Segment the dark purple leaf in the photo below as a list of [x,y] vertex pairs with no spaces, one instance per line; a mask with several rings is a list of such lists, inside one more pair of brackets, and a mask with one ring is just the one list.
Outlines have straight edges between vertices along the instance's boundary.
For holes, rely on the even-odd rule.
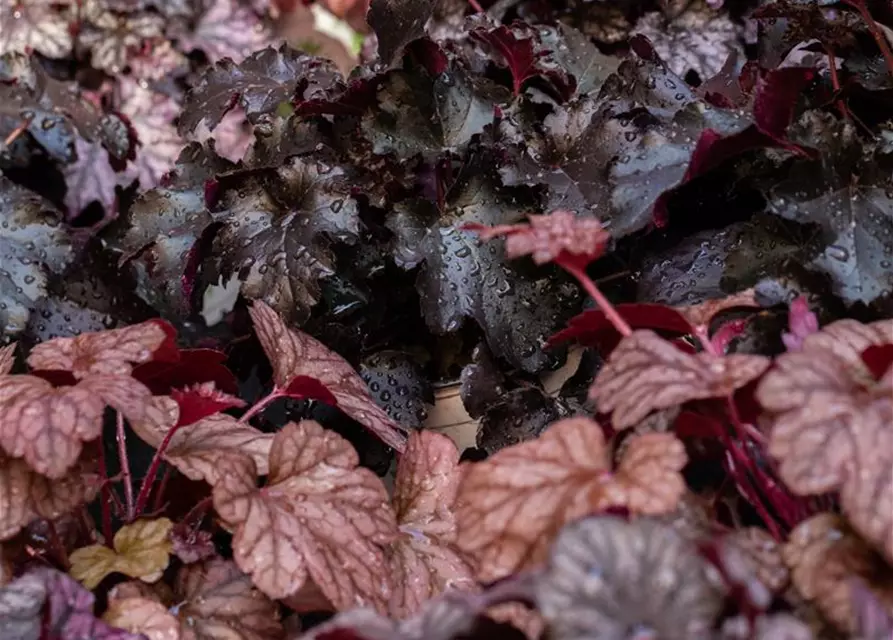
[[384,409],[395,422],[413,428],[420,428],[427,415],[426,404],[434,405],[433,391],[422,368],[409,353],[384,349],[365,358],[360,364],[359,373],[369,388],[372,397],[380,407]]
[[74,249],[68,233],[61,224],[61,215],[39,196],[0,176],[0,275],[0,324],[6,334],[15,334],[23,331],[36,304],[47,295],[47,282],[51,274],[62,274],[74,258]]
[[473,233],[461,230],[464,224],[472,222],[488,225],[510,224],[519,221],[527,210],[521,202],[499,187],[485,169],[484,160],[480,158],[470,162],[446,195],[444,208],[441,212],[434,203],[424,200],[406,201],[396,205],[386,224],[396,235],[395,258],[402,267],[409,268],[424,262],[417,284],[425,317],[430,328],[438,334],[456,331],[467,317],[474,319],[483,330],[490,348],[499,356],[526,370],[535,371],[545,366],[549,359],[540,349],[547,336],[557,328],[570,304],[561,296],[554,280],[541,272],[526,277],[521,265],[509,264],[505,259],[500,241],[483,242]]
[[378,56],[387,67],[393,67],[399,62],[405,47],[411,42],[425,35],[425,26],[438,4],[437,0],[372,0],[366,20],[374,31],[378,41]]
[[237,104],[241,105],[248,119],[254,124],[262,114],[275,113],[280,104],[328,98],[343,85],[340,73],[330,61],[305,54],[283,45],[279,49],[267,48],[256,52],[237,65],[232,60],[224,59],[206,71],[197,85],[187,95],[178,126],[181,135],[186,136],[194,132],[203,121],[209,130],[213,130],[227,112]]
[[805,224],[816,224],[821,231],[809,266],[830,277],[835,293],[849,304],[860,302],[869,303],[893,291],[893,180],[872,146],[861,143],[854,126],[825,114],[809,111],[790,131],[792,141],[820,150],[821,157],[814,161],[802,161],[793,167],[787,180],[773,189],[770,204],[772,211],[784,218]]
[[241,282],[241,292],[247,299],[262,299],[288,318],[298,322],[305,321],[320,295],[318,279],[334,274],[334,257],[328,245],[336,241],[352,243],[358,239],[359,224],[357,203],[351,196],[350,177],[344,169],[322,162],[295,158],[269,175],[236,175],[221,182],[220,210],[212,215],[223,226],[214,239],[211,279],[238,277]]
[[501,88],[481,78],[476,78],[458,66],[453,66],[433,79],[417,71],[393,71],[384,78],[376,94],[377,105],[364,114],[361,125],[362,132],[372,145],[372,151],[379,155],[393,153],[401,161],[419,154],[426,156],[437,156],[446,151],[462,151],[475,135],[482,133],[485,127],[493,122],[494,111],[498,102],[507,97]]
[[213,220],[206,208],[202,191],[196,188],[176,189],[159,187],[141,194],[123,214],[112,230],[115,234],[109,238],[110,246],[120,253],[119,265],[129,264],[136,280],[136,293],[151,306],[173,319],[183,319],[191,313],[191,287],[194,274],[188,271],[193,252],[198,251],[198,242]]
[[561,98],[566,101],[573,95],[576,87],[576,80],[560,68],[554,60],[547,58],[547,51],[540,48],[536,31],[522,22],[510,27],[503,25],[492,28],[477,28],[471,32],[472,37],[488,46],[495,55],[496,60],[508,68],[512,77],[512,89],[515,96],[520,95],[523,85],[533,77],[542,77],[549,81]]

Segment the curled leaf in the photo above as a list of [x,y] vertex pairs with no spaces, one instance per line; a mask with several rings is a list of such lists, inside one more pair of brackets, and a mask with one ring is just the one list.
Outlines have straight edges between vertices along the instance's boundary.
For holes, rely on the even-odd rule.
[[390,591],[384,547],[396,537],[397,531],[394,515],[387,503],[387,493],[380,479],[369,470],[357,467],[358,457],[348,442],[312,421],[289,424],[276,434],[270,452],[268,481],[262,489],[256,486],[257,473],[254,463],[247,456],[233,457],[220,464],[219,479],[213,490],[214,507],[225,523],[236,532],[233,542],[234,558],[239,567],[250,575],[259,589],[270,597],[284,598],[296,593],[311,579],[337,608],[343,609],[366,603],[385,609]]
[[610,457],[600,425],[587,418],[578,417],[557,421],[539,438],[503,449],[484,461],[469,465],[461,481],[457,506],[458,546],[475,561],[479,580],[493,580],[538,564],[545,558],[548,546],[564,525],[580,517],[613,507],[640,509],[647,513],[668,513],[674,511],[686,487],[679,473],[687,459],[682,444],[671,434],[650,434],[638,443],[634,440],[621,460],[616,474],[611,473]]
[[9,374],[11,371],[15,363],[15,358],[16,344],[13,343],[0,348],[0,376]]
[[171,546],[169,535],[173,523],[166,518],[153,519],[144,519],[121,527],[115,535],[113,542],[114,550],[102,545],[92,545],[75,550],[70,556],[71,567],[70,574],[90,589],[94,589],[107,575],[117,572],[151,583],[157,581],[168,565]]
[[612,413],[612,423],[616,429],[631,428],[653,411],[670,408],[692,400],[727,396],[762,374],[772,362],[764,356],[735,354],[722,357],[706,353],[688,354],[649,330],[638,330],[622,340],[594,381],[588,396],[597,403],[600,412]]
[[289,328],[273,309],[261,301],[256,301],[249,311],[259,340],[273,368],[275,384],[281,389],[287,389],[297,377],[308,377],[325,387],[331,397],[319,399],[331,402],[332,397],[340,410],[367,428],[385,443],[399,451],[404,449],[406,440],[403,431],[369,395],[369,391],[359,374],[344,360],[310,335]]

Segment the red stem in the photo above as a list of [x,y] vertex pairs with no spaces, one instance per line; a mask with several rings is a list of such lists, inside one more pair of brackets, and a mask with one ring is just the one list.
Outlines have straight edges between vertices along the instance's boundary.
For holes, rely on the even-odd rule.
[[873,18],[864,0],[844,0],[844,2],[858,11],[876,42],[886,63],[886,65],[891,75],[893,75],[893,55],[884,35]]
[[111,506],[111,490],[106,461],[104,446],[101,438],[99,444],[99,472],[103,479],[100,489],[101,523],[104,541],[107,546],[111,547],[113,534],[112,531]]
[[116,418],[116,438],[118,450],[119,464],[124,485],[125,503],[125,521],[132,522],[134,515],[134,508],[133,485],[126,445],[126,435],[124,427],[124,419],[122,414],[118,412]]
[[484,10],[478,1],[479,0],[468,0],[469,5],[470,5],[475,12],[480,13],[484,13]]
[[258,414],[270,404],[277,399],[284,396],[281,389],[277,387],[275,387],[268,395],[261,399],[245,412],[239,419],[240,422],[247,423],[250,419]]
[[584,289],[593,299],[617,331],[624,337],[631,335],[632,330],[628,323],[625,321],[610,301],[608,301],[595,284],[589,277],[584,270],[574,265],[559,262],[558,264],[570,274],[575,277]]
[[173,425],[168,431],[155,453],[140,488],[133,514],[133,519],[137,518],[141,515],[145,508],[161,463],[163,456],[171,441],[173,436],[178,430],[180,425]]
[[153,503],[153,512],[161,512],[163,505],[163,499],[167,485],[171,476],[171,466],[166,466],[166,467],[160,481],[158,489],[155,495],[155,499]]

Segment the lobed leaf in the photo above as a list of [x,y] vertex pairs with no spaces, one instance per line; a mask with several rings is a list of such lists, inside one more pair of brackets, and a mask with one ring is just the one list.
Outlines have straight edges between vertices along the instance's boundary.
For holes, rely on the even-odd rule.
[[221,518],[235,533],[233,541],[234,559],[262,592],[273,598],[283,598],[296,594],[310,579],[338,610],[366,604],[380,608],[386,608],[391,589],[384,547],[397,536],[397,528],[383,484],[371,471],[357,467],[358,455],[344,439],[311,421],[291,423],[276,434],[270,454],[268,483],[260,490],[256,485],[256,467],[247,456],[232,457],[220,466],[220,477],[213,491],[214,506]]
[[123,526],[116,532],[113,542],[114,549],[98,544],[77,549],[70,556],[71,567],[70,572],[71,576],[82,583],[89,589],[95,589],[106,576],[116,572],[151,583],[160,579],[163,572],[168,566],[171,547],[169,536],[173,523],[167,518],[143,519]]
[[692,400],[727,396],[761,375],[772,363],[767,357],[754,355],[731,355],[722,357],[706,353],[688,354],[649,330],[637,330],[621,341],[597,376],[590,390],[589,397],[597,403],[600,412],[611,413],[613,426],[618,429],[631,428],[653,411],[671,408]]
[[475,561],[478,579],[486,581],[494,580],[523,569],[536,566],[545,559],[549,546],[564,525],[582,516],[615,507],[641,508],[648,513],[667,513],[674,510],[686,487],[678,473],[687,460],[682,444],[669,434],[651,435],[638,444],[632,443],[622,458],[616,475],[611,473],[611,461],[600,426],[589,418],[578,417],[559,420],[538,438],[500,450],[485,461],[468,465],[461,482],[457,504],[460,549]]
[[455,501],[460,480],[459,453],[453,441],[443,435],[427,431],[420,431],[410,434],[407,446],[398,463],[393,500],[400,536],[392,543],[389,553],[390,571],[394,587],[389,603],[390,616],[397,619],[406,618],[420,611],[425,602],[449,590],[473,590],[476,586],[471,568],[455,547],[456,537]]

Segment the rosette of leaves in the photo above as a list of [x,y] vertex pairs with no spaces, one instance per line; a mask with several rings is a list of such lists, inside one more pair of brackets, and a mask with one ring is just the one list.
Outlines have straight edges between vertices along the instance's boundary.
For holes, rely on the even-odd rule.
[[480,150],[470,156],[440,201],[417,199],[397,203],[386,224],[395,234],[394,259],[404,269],[422,265],[417,284],[424,314],[430,328],[436,333],[441,334],[458,330],[465,318],[472,318],[480,326],[492,351],[515,365],[532,372],[542,369],[550,360],[540,347],[563,319],[561,309],[565,305],[555,280],[545,272],[530,271],[527,276],[521,267],[506,261],[500,242],[485,242],[461,228],[466,222],[490,225],[507,224],[518,221],[527,213],[518,194],[501,186],[496,177],[487,169],[488,159]]

